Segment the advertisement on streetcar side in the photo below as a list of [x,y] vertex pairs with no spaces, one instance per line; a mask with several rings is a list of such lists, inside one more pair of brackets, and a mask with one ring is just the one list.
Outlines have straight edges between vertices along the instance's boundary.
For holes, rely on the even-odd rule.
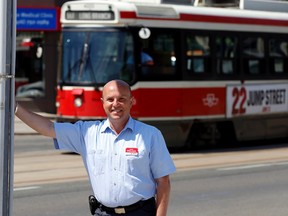
[[229,118],[237,116],[246,115],[250,115],[270,113],[284,112],[288,112],[288,100],[287,96],[288,86],[287,84],[248,84],[244,85],[231,85],[227,86],[226,96],[227,100],[226,107],[226,116]]

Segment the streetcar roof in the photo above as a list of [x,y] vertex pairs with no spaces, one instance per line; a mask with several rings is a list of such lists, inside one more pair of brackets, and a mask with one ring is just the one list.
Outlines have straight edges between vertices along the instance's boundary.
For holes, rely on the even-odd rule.
[[[277,32],[288,32],[288,14],[286,13],[248,10],[233,8],[197,7],[186,5],[162,4],[156,4],[152,3],[148,4],[133,3],[116,1],[94,0],[84,0],[80,1],[73,1],[64,3],[62,7],[61,20],[63,26],[70,26],[85,25],[89,26],[98,25],[117,25],[115,26],[143,25],[149,27],[189,28],[212,29],[222,30],[229,29],[233,30],[233,24],[235,30],[246,31],[246,30],[270,32],[277,29]],[[112,11],[115,15],[114,19],[108,17],[108,14],[103,14],[100,16],[106,16],[108,20],[87,19],[83,20],[67,19],[66,12],[98,12],[101,11]],[[272,26],[276,29],[271,29]]]

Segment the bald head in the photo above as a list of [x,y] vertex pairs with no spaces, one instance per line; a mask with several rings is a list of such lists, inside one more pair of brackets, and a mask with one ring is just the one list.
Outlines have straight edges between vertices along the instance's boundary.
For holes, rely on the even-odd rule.
[[125,92],[126,94],[128,93],[130,97],[132,96],[131,93],[131,89],[129,85],[129,84],[122,80],[113,80],[111,81],[110,81],[104,85],[102,94],[102,98],[104,98],[105,94],[109,91],[113,91],[114,89],[114,91]]

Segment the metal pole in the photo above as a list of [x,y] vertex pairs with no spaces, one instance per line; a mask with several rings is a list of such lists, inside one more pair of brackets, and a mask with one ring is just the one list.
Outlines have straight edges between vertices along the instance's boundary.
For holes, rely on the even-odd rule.
[[1,14],[0,25],[0,201],[2,204],[0,210],[0,216],[12,216],[13,190],[13,167],[14,161],[13,157],[14,153],[14,112],[15,86],[14,82],[15,70],[16,30],[16,0],[6,0],[0,1],[0,10]]

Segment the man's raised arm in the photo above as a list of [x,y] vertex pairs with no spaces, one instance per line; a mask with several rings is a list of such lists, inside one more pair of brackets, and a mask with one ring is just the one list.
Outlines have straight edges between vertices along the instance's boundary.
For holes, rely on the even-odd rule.
[[56,138],[56,134],[54,128],[54,124],[51,120],[47,118],[32,112],[26,109],[17,103],[16,102],[15,114],[17,117],[30,127],[41,134],[52,138]]

